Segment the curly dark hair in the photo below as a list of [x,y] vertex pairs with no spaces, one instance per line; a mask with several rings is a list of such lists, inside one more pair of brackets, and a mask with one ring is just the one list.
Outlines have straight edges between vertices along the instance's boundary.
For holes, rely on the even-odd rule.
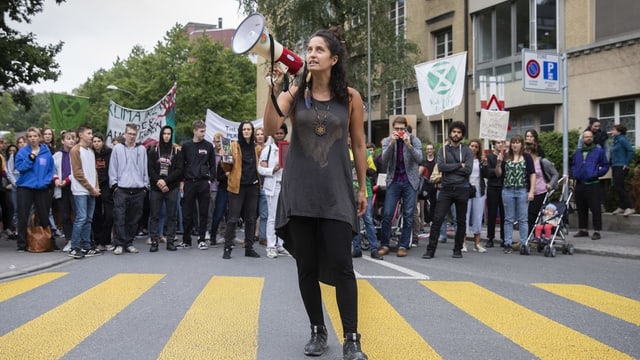
[[[329,29],[316,31],[309,39],[316,37],[322,37],[325,41],[332,56],[337,56],[338,60],[331,70],[331,74],[330,89],[333,96],[343,103],[348,103],[349,100],[347,76],[347,65],[348,53],[344,45],[344,32],[341,27],[335,26]],[[305,80],[307,78],[308,70],[305,64],[304,70],[298,80],[300,86],[295,96],[301,96],[306,88],[311,88],[313,83],[313,77],[308,84]]]

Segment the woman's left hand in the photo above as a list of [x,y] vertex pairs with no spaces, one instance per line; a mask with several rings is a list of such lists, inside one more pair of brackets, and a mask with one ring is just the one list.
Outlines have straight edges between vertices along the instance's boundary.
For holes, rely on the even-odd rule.
[[357,206],[357,214],[358,216],[362,216],[366,212],[367,206],[367,200],[365,195],[364,192],[358,191]]

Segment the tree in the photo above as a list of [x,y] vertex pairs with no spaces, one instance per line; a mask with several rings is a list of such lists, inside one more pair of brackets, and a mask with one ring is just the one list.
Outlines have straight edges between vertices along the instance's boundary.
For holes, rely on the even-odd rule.
[[[350,84],[358,89],[366,100],[367,84],[370,80],[374,92],[383,93],[386,85],[395,80],[403,81],[408,84],[415,83],[413,68],[413,58],[418,52],[417,46],[405,40],[402,27],[390,19],[390,5],[395,3],[387,0],[334,0],[329,1],[303,0],[238,0],[240,8],[247,14],[257,11],[263,14],[269,24],[269,30],[280,43],[296,52],[301,53],[300,48],[316,30],[329,28],[334,25],[341,25],[346,31],[346,43],[350,56],[349,62]],[[371,78],[368,77],[367,54],[367,6],[369,1],[371,6]]]
[[[99,69],[87,81],[74,91],[74,94],[89,97],[90,106],[87,114],[87,121],[95,130],[106,131],[109,98],[126,107],[137,109],[147,108],[156,102],[177,82],[176,139],[181,140],[192,137],[191,124],[193,120],[204,118],[207,108],[230,120],[255,119],[255,81],[256,75],[255,66],[247,58],[238,56],[223,47],[221,43],[215,42],[204,36],[190,41],[182,25],[176,24],[155,47],[153,52],[148,53],[141,47],[135,46],[126,60],[117,59],[110,70]],[[135,97],[122,92],[105,90],[110,83],[132,92]]]
[[[7,91],[11,92],[16,103],[22,104],[29,108],[30,104],[29,93],[22,85],[29,85],[46,80],[57,80],[60,73],[59,66],[54,58],[62,50],[63,42],[56,44],[43,46],[38,44],[33,33],[21,34],[7,25],[5,21],[5,14],[13,21],[30,23],[30,18],[41,11],[44,0],[1,0],[0,5],[0,52],[0,93]],[[56,0],[56,4],[60,4],[66,0]]]

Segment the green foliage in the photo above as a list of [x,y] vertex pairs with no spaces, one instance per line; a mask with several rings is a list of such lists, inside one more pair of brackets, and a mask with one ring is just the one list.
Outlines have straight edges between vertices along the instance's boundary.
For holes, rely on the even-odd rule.
[[[553,163],[560,174],[563,174],[563,136],[562,132],[552,131],[550,132],[543,132],[539,134],[540,147],[543,149],[545,157]],[[577,130],[570,130],[569,133],[568,143],[569,147],[568,155],[570,159],[576,149],[580,132]],[[570,173],[570,169],[567,169],[567,173]]]
[[[44,46],[37,43],[33,33],[22,34],[8,26],[4,20],[7,15],[12,21],[29,23],[31,17],[42,11],[43,0],[32,0],[28,1],[14,0],[7,0],[0,3],[0,53],[0,92],[9,91],[13,96],[15,102],[24,105],[28,110],[31,104],[29,94],[25,88],[20,86],[33,84],[46,80],[57,80],[60,73],[59,66],[54,58],[62,49],[63,42]],[[56,0],[59,5],[66,0]]]
[[[153,52],[148,53],[141,47],[134,47],[126,60],[117,59],[110,70],[100,69],[74,92],[90,98],[90,105],[87,115],[88,122],[95,130],[106,131],[108,104],[110,99],[123,106],[136,109],[143,109],[155,104],[177,81],[176,126],[176,140],[181,141],[192,137],[191,124],[194,119],[204,119],[207,108],[230,120],[255,120],[256,97],[255,90],[255,66],[245,57],[235,55],[219,43],[203,37],[190,42],[181,25],[176,24],[155,47]],[[132,92],[135,96],[119,91],[106,90],[107,85],[115,85],[119,88]]]
[[325,29],[339,24],[346,30],[345,39],[347,48],[350,54],[349,65],[349,83],[361,92],[366,103],[366,90],[369,79],[373,89],[380,89],[393,80],[401,80],[408,84],[415,82],[413,70],[413,58],[418,52],[417,46],[405,40],[403,36],[396,36],[395,24],[389,19],[389,2],[385,0],[370,0],[371,28],[371,79],[368,78],[367,55],[367,4],[369,0],[335,0],[327,1],[305,0],[238,0],[241,9],[247,14],[257,11],[265,16],[270,33],[281,43],[295,52],[300,53],[309,36],[319,29]]

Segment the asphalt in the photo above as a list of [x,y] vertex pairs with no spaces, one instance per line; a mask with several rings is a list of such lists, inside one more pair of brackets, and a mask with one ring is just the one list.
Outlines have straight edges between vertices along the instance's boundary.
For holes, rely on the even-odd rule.
[[[576,254],[585,254],[634,259],[640,260],[640,225],[640,215],[632,215],[624,228],[619,225],[613,227],[623,231],[602,230],[600,240],[592,240],[588,237],[574,238],[575,228],[567,237],[567,241],[573,244]],[[16,251],[16,241],[8,239],[4,234],[0,238],[0,280],[19,276],[47,269],[66,262],[75,260],[65,253],[60,251],[43,253],[34,253],[24,252],[20,253]],[[144,238],[138,238],[134,244],[142,251],[147,251],[148,247]],[[65,238],[58,238],[57,243],[62,248],[65,242]],[[514,241],[517,241],[517,232],[514,232]],[[103,256],[113,256],[109,252]],[[419,246],[423,247],[425,243],[421,242]],[[605,221],[605,225],[610,222]]]

